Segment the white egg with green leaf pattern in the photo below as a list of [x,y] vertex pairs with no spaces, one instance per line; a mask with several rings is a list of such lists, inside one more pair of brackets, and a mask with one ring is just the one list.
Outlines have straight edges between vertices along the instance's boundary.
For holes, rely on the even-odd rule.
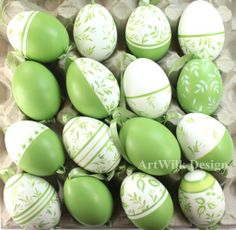
[[45,180],[39,177],[33,176],[29,174],[25,173],[21,173],[12,177],[6,182],[4,190],[4,200],[6,208],[12,219],[24,229],[33,230],[41,229],[45,230],[50,229],[54,227],[59,223],[61,214],[60,204],[58,196],[54,188]]
[[182,210],[184,214],[188,219],[191,223],[202,229],[215,229],[215,225],[221,220],[224,214],[225,210],[225,201],[224,194],[221,187],[216,179],[210,174],[202,170],[195,170],[187,173],[181,181],[179,189],[179,203]]
[[121,158],[119,153],[114,144],[111,138],[109,127],[101,121],[92,118],[86,117],[75,117],[67,122],[63,130],[63,141],[66,149],[69,155],[73,161],[81,167],[91,172],[100,173],[107,173],[115,169],[119,163]]

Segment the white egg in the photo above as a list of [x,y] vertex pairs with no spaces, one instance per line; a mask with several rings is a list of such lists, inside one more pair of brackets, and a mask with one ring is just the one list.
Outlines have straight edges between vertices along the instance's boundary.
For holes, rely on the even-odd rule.
[[116,168],[119,163],[121,158],[119,153],[112,141],[109,129],[107,125],[100,121],[92,118],[86,117],[77,117],[70,120],[65,126],[63,130],[63,141],[66,149],[71,159],[81,167],[89,171],[97,173],[106,173],[111,171]]
[[122,204],[125,212],[128,217],[134,224],[140,228],[145,229],[165,229],[172,219],[173,215],[173,205],[172,200],[169,193],[165,187],[155,178],[151,176],[144,173],[133,173],[125,178],[121,186],[120,192]]
[[224,43],[225,36],[224,29],[224,25],[222,20],[219,14],[215,8],[211,4],[206,1],[198,0],[199,1],[194,1],[186,7],[181,17],[178,28],[178,37],[180,45],[182,50],[185,54],[192,53],[196,55],[201,58],[208,58],[214,60],[220,53],[223,47]]
[[179,203],[182,210],[184,214],[188,219],[192,223],[200,228],[214,229],[214,227],[222,218],[224,214],[225,210],[225,201],[224,194],[221,187],[216,179],[210,174],[202,170],[195,170],[195,171],[187,173],[181,181],[179,189]]
[[99,4],[88,4],[82,8],[76,18],[74,25],[74,39],[78,49],[81,54],[86,57],[92,58],[99,61],[102,61],[108,58],[113,52],[116,46],[117,40],[117,32],[115,23],[111,15],[108,10]]
[[60,204],[58,196],[54,188],[45,180],[39,177],[33,176],[29,174],[25,173],[21,173],[14,176],[9,179],[5,185],[4,192],[4,200],[7,211],[15,222],[25,229],[33,230],[40,229],[50,229],[56,226],[59,222],[61,214]]
[[124,75],[123,84],[125,96],[128,104],[131,109],[137,114],[141,116],[152,118],[156,118],[164,114],[167,110],[170,104],[171,100],[171,89],[169,81],[165,73],[158,64],[151,60],[145,58],[137,59],[131,63],[129,65],[126,69]]

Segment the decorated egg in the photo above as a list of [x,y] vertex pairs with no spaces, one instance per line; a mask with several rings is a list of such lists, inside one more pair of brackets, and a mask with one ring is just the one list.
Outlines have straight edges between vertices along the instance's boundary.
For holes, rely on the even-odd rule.
[[139,58],[129,64],[124,73],[123,84],[125,96],[127,102],[130,108],[137,114],[141,116],[152,118],[156,118],[162,115],[166,112],[169,107],[171,100],[171,88],[170,83],[165,73],[158,64],[151,60],[144,58]]
[[194,1],[186,7],[180,19],[178,30],[178,37],[180,46],[182,50],[185,54],[192,53],[196,55],[201,58],[205,58],[213,60],[219,55],[223,47],[224,43],[225,36],[224,29],[224,25],[222,20],[219,14],[215,8],[209,3],[206,1],[200,0],[198,1]]
[[16,15],[9,23],[7,29],[7,36],[9,41],[13,48],[21,53],[26,57],[40,62],[50,62],[55,60],[62,54],[67,51],[69,44],[69,37],[66,29],[61,22],[54,17],[46,13],[37,11],[26,11]]
[[88,4],[81,9],[76,18],[74,25],[74,39],[79,52],[84,56],[94,59],[98,61],[102,61],[108,58],[113,52],[116,46],[117,40],[117,32],[115,23],[111,15],[108,10],[99,4]]
[[178,194],[180,206],[184,214],[191,223],[195,225],[201,229],[215,229],[215,225],[221,220],[224,214],[225,210],[225,201],[224,194],[221,187],[216,179],[210,174],[202,170],[195,170],[187,173],[181,181]]
[[127,23],[125,32],[126,40],[129,49],[135,56],[139,57],[148,58],[154,60],[158,60],[162,58],[167,52],[169,48],[171,40],[171,29],[168,20],[163,12],[159,8],[155,6],[150,4],[151,5],[145,5],[137,7],[132,13],[129,18]]
[[61,99],[59,86],[57,81],[51,72],[47,68],[40,64],[36,62],[30,61],[25,61],[18,66],[15,71],[12,82],[12,87],[13,93],[16,103],[21,110],[29,117],[35,120],[45,120],[52,119],[55,115],[60,107]]
[[133,173],[125,178],[121,185],[120,194],[123,208],[125,212],[128,217],[132,222],[136,226],[141,229],[150,229],[161,230],[166,228],[171,222],[173,215],[173,203],[170,195],[166,188],[155,178],[146,174],[142,173]]
[[50,229],[54,227],[59,223],[61,214],[60,204],[58,196],[54,188],[45,180],[39,177],[33,176],[29,174],[25,173],[20,173],[10,178],[5,185],[4,192],[4,198],[5,206],[9,214],[15,222],[19,225],[24,229],[32,230],[45,229]]
[[220,102],[222,94],[223,89],[221,76],[215,64],[208,59],[193,59],[186,64],[183,68],[178,79],[177,86],[177,94],[178,100],[182,108],[187,112],[199,112],[210,115],[215,112]]
[[76,117],[68,121],[63,130],[63,141],[66,149],[69,155],[73,161],[81,167],[89,171],[97,173],[107,173],[111,171],[116,168],[120,161],[120,155],[118,151],[113,143],[108,126],[102,122],[98,120],[92,118],[86,117]]
[[119,86],[116,79],[112,73],[103,65],[96,61],[92,59],[86,58],[79,58],[70,64],[67,72],[66,81],[67,92],[72,103],[78,111],[85,115],[90,116],[96,118],[104,118],[111,114],[118,105],[120,95]]
[[177,126],[176,134],[181,147],[186,158],[191,161],[199,167],[203,169],[216,171],[222,169],[227,169],[228,165],[232,162],[233,158],[233,142],[231,137],[229,133],[225,127],[221,123],[215,119],[207,115],[199,113],[191,113],[184,116]]
[[126,156],[130,163],[131,163],[140,170],[146,173],[153,175],[166,175],[174,172],[178,168],[180,161],[180,148],[178,143],[174,135],[163,125],[158,122],[148,118],[136,117],[137,118],[132,118],[125,122],[121,129],[119,134],[121,143],[124,149]]
[[56,133],[46,126],[40,123],[25,120],[16,122],[7,128],[5,135],[5,145],[8,153],[12,160],[24,171],[34,175],[41,176],[48,176],[53,174],[64,165],[64,153],[63,146],[59,138]]
[[105,224],[110,220],[113,210],[113,200],[112,196],[110,192],[104,183],[97,178],[92,175],[88,175],[84,174],[80,175],[72,175],[74,170],[76,170],[76,168],[72,170],[64,184],[64,198],[65,204],[67,208],[70,213],[76,220],[84,225],[95,226],[101,226]]

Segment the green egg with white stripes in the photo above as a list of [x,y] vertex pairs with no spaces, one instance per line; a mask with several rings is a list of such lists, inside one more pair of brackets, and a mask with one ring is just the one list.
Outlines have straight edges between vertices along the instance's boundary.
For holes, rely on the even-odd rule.
[[15,223],[19,225],[24,229],[31,230],[43,229],[45,230],[53,228],[59,223],[61,215],[61,210],[59,198],[55,190],[45,179],[31,175],[27,173],[21,173],[15,175],[9,179],[7,181],[4,188],[4,200],[5,206],[9,214]]
[[73,105],[78,111],[84,115],[100,119],[104,118],[112,114],[112,113],[116,108],[119,104],[120,92],[118,83],[115,77],[110,70],[100,63],[92,59],[88,58],[78,58],[70,64],[67,72],[66,79],[66,86],[68,95]]
[[26,11],[18,14],[12,18],[7,27],[7,36],[9,41],[13,48],[21,53],[26,57],[33,60],[46,63],[54,61],[61,55],[67,51],[69,46],[69,37],[66,29],[60,21],[53,16],[48,14],[44,12],[36,11]]
[[109,127],[101,121],[92,118],[80,116],[82,117],[76,117],[68,121],[64,127],[63,132],[63,142],[66,149],[71,159],[79,166],[91,172],[98,173],[107,173],[115,169],[119,163],[121,158],[120,155],[111,138]]
[[171,100],[171,88],[169,80],[166,74],[158,64],[151,60],[146,58],[139,58],[130,63],[126,69],[124,73],[123,84],[125,97],[127,102],[129,106],[137,115],[150,118],[156,118],[164,114],[168,110]]
[[170,224],[173,217],[173,213],[174,211],[172,199],[167,189],[155,178],[149,175],[142,173],[133,173],[125,178],[121,185],[120,194],[123,208],[125,212],[128,217],[132,222],[136,226],[141,229],[156,230],[161,230],[166,228]]

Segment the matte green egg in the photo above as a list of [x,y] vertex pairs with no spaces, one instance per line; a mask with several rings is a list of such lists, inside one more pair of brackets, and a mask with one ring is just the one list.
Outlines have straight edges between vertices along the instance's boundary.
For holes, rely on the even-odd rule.
[[149,174],[154,175],[166,175],[174,172],[178,166],[180,162],[180,148],[178,143],[176,139],[172,133],[164,126],[158,122],[147,118],[132,118],[126,122],[121,129],[120,134],[120,139],[126,153],[127,157],[131,163],[139,169]]
[[47,68],[40,64],[32,61],[25,61],[19,65],[16,69],[13,77],[12,86],[13,94],[16,102],[19,108],[29,117],[35,120],[45,120],[53,118],[57,112],[60,106],[61,101],[60,92],[59,86],[57,81],[51,72]]
[[212,61],[205,59],[193,59],[186,64],[183,68],[180,74],[177,85],[177,94],[178,100],[182,108],[187,112],[200,112],[205,114],[210,115],[215,112],[220,102],[222,95],[223,88],[221,76],[216,66]]

